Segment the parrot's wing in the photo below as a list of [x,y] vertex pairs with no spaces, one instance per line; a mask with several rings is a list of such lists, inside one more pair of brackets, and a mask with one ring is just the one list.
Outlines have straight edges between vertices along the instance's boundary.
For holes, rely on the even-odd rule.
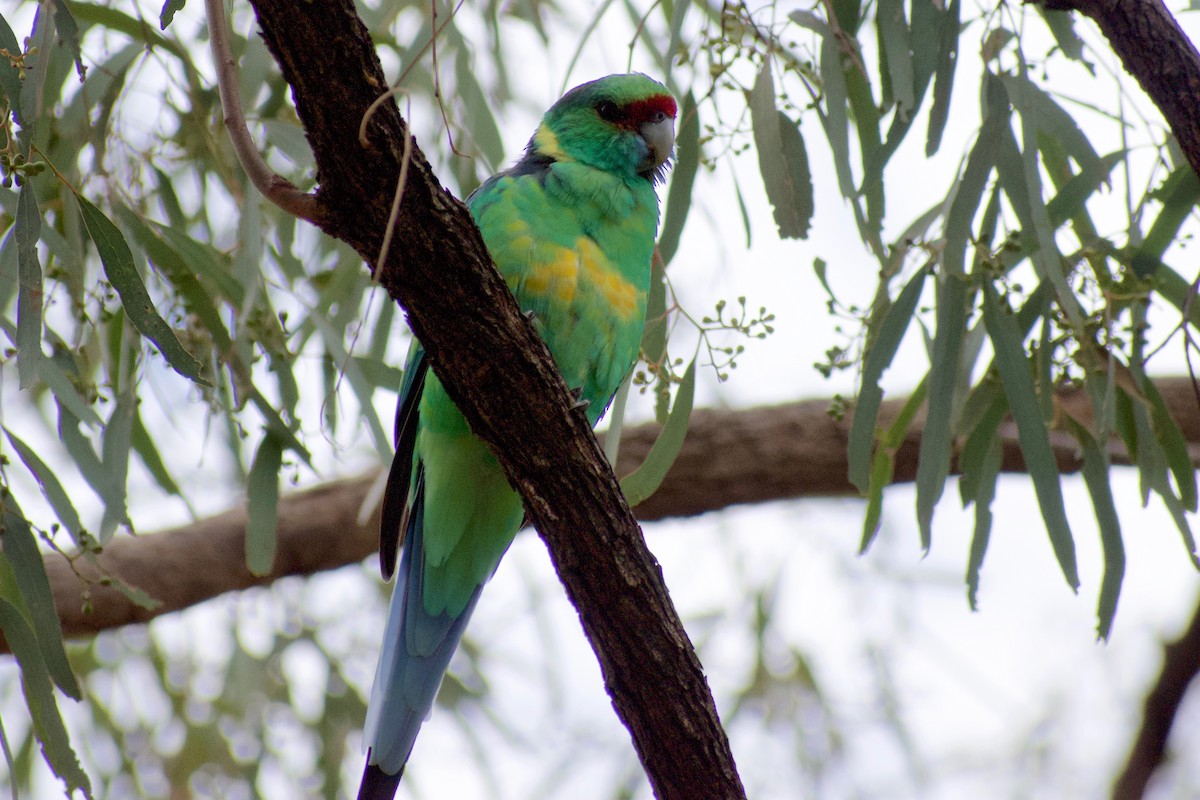
[[419,407],[428,368],[428,362],[424,349],[418,341],[414,340],[408,357],[398,398],[395,428],[395,453],[388,477],[382,508],[379,557],[382,575],[385,580],[389,579],[394,571],[407,520],[414,462],[414,450],[419,418]]

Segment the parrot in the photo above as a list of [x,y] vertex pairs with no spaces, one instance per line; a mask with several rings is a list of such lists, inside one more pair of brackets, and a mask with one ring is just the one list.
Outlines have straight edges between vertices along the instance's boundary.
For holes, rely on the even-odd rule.
[[[609,75],[570,89],[546,113],[516,164],[484,181],[466,202],[489,253],[523,311],[541,335],[590,424],[596,424],[638,358],[660,215],[656,186],[664,181],[675,139],[676,101],[664,85],[640,73]],[[364,726],[365,765],[358,800],[392,800],[417,736],[483,589],[524,521],[523,503],[486,445],[471,433],[467,423],[429,366],[421,344],[413,341],[398,395],[394,456],[382,502],[380,562],[385,581],[399,565]]]

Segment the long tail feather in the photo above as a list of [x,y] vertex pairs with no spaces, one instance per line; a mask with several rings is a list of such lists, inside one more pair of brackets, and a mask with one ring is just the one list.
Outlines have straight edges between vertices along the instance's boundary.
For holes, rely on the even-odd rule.
[[[368,766],[361,792],[368,792],[367,781],[383,786],[382,780],[373,770],[394,778],[393,793],[421,726],[430,713],[436,693],[483,587],[476,588],[462,613],[453,617],[445,613],[431,615],[426,611],[422,597],[422,565],[424,561],[424,477],[419,474],[398,576],[390,607],[382,651],[369,703],[364,732],[364,744],[369,749]],[[390,794],[367,794],[369,798],[392,798]]]

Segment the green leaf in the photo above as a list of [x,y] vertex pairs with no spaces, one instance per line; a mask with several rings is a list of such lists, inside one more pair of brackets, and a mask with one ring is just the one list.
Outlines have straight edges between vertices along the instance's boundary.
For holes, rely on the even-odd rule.
[[1053,550],[1068,583],[1075,591],[1079,585],[1073,539],[1064,509],[1059,472],[1049,440],[1045,422],[1042,416],[1017,321],[1001,309],[997,295],[990,283],[984,283],[984,320],[995,351],[995,361],[1012,416],[1018,428],[1018,438],[1030,478],[1033,483]]
[[915,112],[916,104],[914,85],[913,55],[911,51],[910,34],[905,14],[903,0],[879,0],[877,8],[876,19],[880,39],[886,59],[887,74],[897,103],[900,107],[897,111],[898,115],[910,115]]
[[862,386],[855,406],[854,417],[849,437],[848,465],[850,481],[865,495],[871,482],[871,455],[878,412],[883,395],[879,382],[883,373],[890,365],[913,317],[930,270],[926,267],[921,269],[913,276],[887,311],[864,360]]
[[139,331],[154,343],[172,368],[180,374],[203,386],[212,385],[202,377],[203,365],[182,346],[168,324],[157,314],[135,265],[129,247],[119,229],[89,201],[80,195],[76,195],[88,234],[97,247],[108,279],[121,297],[122,305],[130,320]]
[[664,263],[669,264],[677,251],[684,225],[691,207],[693,186],[700,162],[701,151],[699,142],[700,120],[693,93],[689,92],[683,99],[680,114],[680,123],[675,148],[675,162],[671,172],[671,181],[667,196],[664,216],[658,243],[658,250]]
[[1029,254],[1039,278],[1048,281],[1054,288],[1057,300],[1074,332],[1084,341],[1087,337],[1084,328],[1084,316],[1077,297],[1069,285],[1061,254],[1054,238],[1055,225],[1051,221],[1043,197],[1036,142],[1036,124],[1030,114],[1024,114],[1021,118],[1024,151],[1019,148],[1010,128],[1006,127],[997,156],[998,174],[1006,195],[1021,224],[1023,236],[1027,235],[1033,247]]
[[37,379],[44,356],[41,348],[43,319],[43,276],[37,253],[37,243],[40,235],[41,217],[31,182],[27,181],[22,185],[18,195],[14,234],[17,254],[19,287],[18,292],[16,344],[19,389],[29,389]]
[[812,183],[804,144],[797,125],[784,114],[776,109],[776,98],[770,62],[765,62],[750,94],[749,104],[759,165],[768,198],[774,209],[774,217],[781,238],[806,238],[813,210]]
[[147,592],[116,577],[108,575],[106,585],[110,588],[116,590],[131,602],[140,607],[152,611],[162,606],[162,602],[150,596]]
[[1068,11],[1062,10],[1051,10],[1041,5],[1034,6],[1041,15],[1052,33],[1059,48],[1067,58],[1084,64],[1094,74],[1094,67],[1084,59],[1083,42],[1074,30],[1072,14]]
[[267,143],[281,153],[299,169],[308,172],[315,172],[316,166],[313,154],[302,127],[297,121],[289,119],[264,119],[259,122],[264,128]]
[[122,219],[136,244],[140,246],[150,260],[170,281],[183,300],[188,311],[203,327],[212,338],[215,349],[229,358],[234,358],[232,337],[212,296],[197,277],[197,261],[205,259],[188,258],[186,254],[175,247],[175,243],[160,235],[163,229],[149,224],[133,211],[122,207]]
[[2,535],[4,556],[12,567],[12,574],[34,630],[42,660],[49,674],[65,694],[76,700],[82,699],[82,693],[68,662],[63,643],[63,635],[45,565],[35,537],[28,522],[12,507],[10,499],[5,502],[0,520],[0,531]]
[[66,45],[71,54],[74,61],[77,73],[81,81],[85,78],[86,68],[83,62],[78,27],[65,0],[52,0],[54,9],[53,14],[56,29],[59,40]]
[[[981,440],[982,452],[978,454],[971,453],[972,490],[971,499],[975,507],[975,525],[970,546],[966,576],[967,591],[969,607],[973,610],[978,610],[978,594],[981,571],[989,542],[993,516],[991,507],[995,497],[995,491],[1002,460],[1002,448],[997,437]],[[1001,414],[1005,407],[1001,401]]]
[[283,449],[279,440],[268,429],[256,452],[247,480],[247,492],[246,563],[251,572],[259,577],[270,574],[274,561],[276,546],[276,532],[278,516],[279,480]]
[[132,380],[127,391],[119,395],[104,429],[101,449],[106,490],[101,493],[106,505],[98,537],[101,543],[106,543],[119,524],[129,524],[127,505],[127,485],[129,457],[132,446],[133,418],[137,402]]
[[[70,744],[69,739],[54,697],[53,688],[39,650],[36,635],[18,608],[7,600],[0,599],[0,628],[21,669],[21,684],[31,716],[35,735],[41,744],[44,757],[56,775],[65,782],[68,795],[79,789],[88,798],[92,798],[90,782]],[[13,574],[6,558],[0,554],[6,573]]]
[[963,413],[964,419],[972,409],[977,409],[977,418],[970,429],[958,459],[961,475],[959,482],[960,496],[964,509],[985,491],[982,483],[986,480],[987,462],[991,445],[997,439],[997,431],[1007,412],[1007,408],[1001,386],[995,380],[986,380],[973,392]]
[[856,198],[856,192],[850,158],[847,109],[847,89],[842,64],[843,57],[840,44],[836,37],[829,37],[822,40],[820,68],[825,98],[825,113],[821,118],[832,154],[840,191],[846,199]]
[[880,527],[884,489],[892,482],[895,455],[906,435],[914,419],[926,400],[928,383],[927,379],[922,379],[888,429],[882,434],[873,465],[867,495],[868,500],[859,554],[865,554],[871,545]]
[[684,20],[691,5],[691,0],[675,0],[673,8],[671,8],[669,21],[670,35],[668,47],[665,54],[669,61],[675,59],[677,55],[681,58],[686,58],[687,54],[686,49],[681,49],[681,31]]
[[93,427],[102,427],[102,420],[86,399],[82,397],[69,376],[64,370],[62,364],[71,366],[70,374],[75,375],[70,356],[63,353],[57,353],[49,359],[43,359],[40,370],[42,380],[48,386],[58,402],[69,411],[73,417]]
[[996,163],[996,150],[1009,124],[1009,114],[1007,96],[1002,84],[990,77],[985,80],[983,107],[984,121],[968,158],[951,203],[945,226],[945,246],[943,252],[943,272],[947,275],[963,275],[968,239],[974,218],[992,170]]
[[932,157],[938,150],[948,117],[954,80],[960,29],[959,22],[960,0],[952,0],[941,21],[940,36],[937,64],[934,79],[934,100],[930,112],[926,140],[926,157]]
[[166,0],[160,13],[160,29],[165,30],[172,22],[175,15],[185,7],[186,0]]
[[942,280],[937,301],[937,326],[934,338],[929,376],[929,402],[926,426],[921,439],[916,484],[917,513],[922,549],[927,552],[931,544],[933,512],[941,497],[949,470],[952,445],[953,411],[955,396],[959,390],[960,360],[965,333],[968,286],[965,278],[947,274]]
[[1065,422],[1078,442],[1083,456],[1082,474],[1090,495],[1098,524],[1104,559],[1104,572],[1101,584],[1097,613],[1098,624],[1097,629],[1098,639],[1109,640],[1125,570],[1125,555],[1120,524],[1112,494],[1108,460],[1103,450],[1085,427],[1068,416]]
[[632,508],[651,496],[656,491],[680,452],[687,430],[694,399],[696,359],[693,359],[686,370],[677,391],[674,405],[661,432],[649,451],[644,462],[633,472],[621,480],[621,488]]
[[45,112],[43,96],[50,61],[55,50],[54,43],[53,27],[47,15],[43,12],[47,10],[47,6],[39,6],[34,18],[31,35],[25,40],[26,48],[18,47],[15,52],[27,52],[25,63],[26,69],[21,87],[20,106],[25,117],[21,120],[23,144],[32,141],[35,126],[39,119]]
[[0,749],[3,753],[4,759],[10,778],[10,795],[13,800],[19,800],[18,788],[24,781],[18,775],[11,748],[6,731],[3,726],[2,720],[0,720]]
[[744,196],[740,187],[740,183],[737,178],[736,170],[731,171],[735,190],[735,194],[746,238],[746,247],[749,248],[752,240],[750,218]]
[[465,125],[488,165],[493,170],[498,169],[504,160],[504,145],[492,111],[492,106],[475,76],[475,72],[471,65],[470,50],[465,47],[459,49],[456,59],[456,82],[465,117]]
[[[21,101],[22,81],[19,69],[8,58],[0,59],[0,90],[7,99],[7,105],[11,110],[15,121],[20,125],[26,125],[21,112]],[[20,53],[22,50],[15,35],[2,14],[0,14],[0,49],[4,49],[11,53]]]
[[1162,207],[1142,242],[1132,258],[1132,265],[1140,279],[1153,275],[1167,248],[1176,240],[1179,230],[1192,213],[1200,199],[1200,180],[1190,166],[1185,165],[1175,169],[1156,194],[1162,202]]
[[[1028,115],[1036,129],[1060,144],[1079,166],[1081,171],[1095,171],[1101,168],[1100,158],[1091,143],[1074,118],[1068,113],[1046,92],[1026,76],[1005,75],[1001,77],[1015,106],[1022,117]],[[1026,141],[1025,148],[1029,147],[1031,143]]]
[[79,535],[82,527],[78,513],[58,478],[32,448],[14,434],[7,428],[3,428],[7,438],[21,460],[37,480],[44,496],[60,521],[66,528],[76,543],[80,541]]
[[1174,476],[1178,488],[1180,500],[1184,508],[1194,513],[1197,509],[1197,482],[1188,447],[1188,443],[1153,382],[1146,380],[1141,383],[1141,388],[1151,406],[1151,422],[1155,438],[1162,447],[1168,467]]
[[650,364],[660,364],[666,356],[666,345],[668,325],[666,306],[667,291],[664,264],[660,258],[653,258],[651,264],[651,276],[647,300],[646,321],[641,341],[640,348],[644,358]]
[[336,329],[319,313],[309,315],[308,321],[312,322],[320,332],[325,348],[343,376],[348,380],[358,400],[361,418],[371,432],[377,448],[382,455],[391,454],[392,444],[379,419],[372,400],[375,386],[363,373],[358,362],[346,353],[341,340],[341,331]]

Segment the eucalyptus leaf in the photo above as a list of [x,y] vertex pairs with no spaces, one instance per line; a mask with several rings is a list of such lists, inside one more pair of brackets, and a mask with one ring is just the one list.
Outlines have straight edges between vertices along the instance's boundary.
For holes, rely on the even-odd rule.
[[3,428],[5,434],[18,456],[38,482],[44,496],[60,521],[78,545],[79,541],[82,528],[79,515],[62,483],[51,469],[32,448],[7,428]]
[[[55,699],[47,667],[42,658],[37,637],[30,624],[16,607],[7,600],[0,598],[0,630],[21,668],[21,686],[32,718],[35,735],[42,746],[42,753],[56,775],[65,782],[68,794],[80,790],[87,799],[92,797],[90,781],[72,748]],[[0,554],[6,572],[11,575],[12,571],[4,555]]]
[[40,237],[41,218],[32,184],[26,181],[19,190],[14,231],[17,255],[19,288],[18,292],[16,340],[19,387],[25,390],[33,386],[41,371],[43,356],[41,347],[43,319],[43,276],[37,253],[37,243]]
[[766,190],[767,197],[774,209],[774,218],[781,238],[806,238],[813,211],[813,189],[804,142],[797,126],[786,114],[776,110],[774,84],[769,61],[760,71],[750,95],[750,111],[760,171]]
[[679,114],[680,123],[676,140],[674,162],[658,244],[658,250],[663,263],[669,264],[677,251],[685,223],[692,205],[692,191],[700,163],[700,119],[694,96],[690,92],[683,98]]
[[269,575],[273,566],[276,549],[276,530],[278,518],[279,480],[283,449],[280,441],[268,430],[257,448],[247,480],[247,518],[245,548],[247,566],[254,575],[260,576]]
[[1012,416],[1018,428],[1018,438],[1030,478],[1033,483],[1053,550],[1066,579],[1073,590],[1078,590],[1079,583],[1073,539],[1065,513],[1059,473],[1049,441],[1046,426],[1041,414],[1022,339],[1016,320],[1001,309],[998,297],[990,284],[984,284],[984,320],[995,351],[995,361]]
[[679,454],[686,434],[694,400],[696,359],[694,358],[686,369],[676,394],[674,404],[661,431],[642,464],[633,472],[621,480],[621,487],[631,507],[635,507],[655,493]]
[[98,250],[109,281],[121,297],[122,305],[134,326],[157,346],[171,367],[180,374],[203,386],[211,385],[202,375],[203,365],[182,346],[171,328],[158,314],[134,263],[130,249],[119,229],[86,198],[76,195],[87,231]]
[[82,692],[68,661],[64,647],[63,634],[42,555],[29,523],[7,499],[0,515],[0,535],[2,535],[4,555],[12,568],[12,575],[35,633],[41,657],[49,675],[65,694],[75,700],[82,700]]

